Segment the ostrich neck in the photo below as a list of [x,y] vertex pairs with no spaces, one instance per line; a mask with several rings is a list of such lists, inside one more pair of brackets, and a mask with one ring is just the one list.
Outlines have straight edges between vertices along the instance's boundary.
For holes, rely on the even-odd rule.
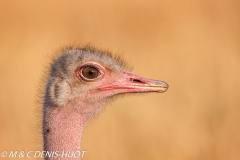
[[[50,156],[45,156],[45,160],[69,160],[73,159],[76,160],[80,160],[83,153],[80,149],[81,140],[82,134],[84,127],[93,114],[89,112],[83,112],[85,106],[77,106],[69,104],[64,106],[55,106],[53,107],[49,106],[45,106],[44,110],[43,125],[44,148],[44,150],[53,154]],[[88,106],[88,108],[95,108],[95,106]],[[71,157],[71,156],[75,154],[75,157]]]

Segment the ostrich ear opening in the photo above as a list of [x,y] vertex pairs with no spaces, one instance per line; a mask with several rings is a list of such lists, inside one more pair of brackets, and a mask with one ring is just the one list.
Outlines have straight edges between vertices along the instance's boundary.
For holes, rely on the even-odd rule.
[[68,82],[63,80],[64,81],[56,80],[50,85],[49,89],[50,101],[54,102],[53,103],[58,105],[59,106],[63,105],[67,100],[69,96],[72,92],[72,89]]

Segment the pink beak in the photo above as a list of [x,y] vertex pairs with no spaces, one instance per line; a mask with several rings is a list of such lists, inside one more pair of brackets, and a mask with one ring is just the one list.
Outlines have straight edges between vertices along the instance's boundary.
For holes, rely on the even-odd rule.
[[156,92],[160,93],[164,92],[168,89],[168,85],[167,83],[162,81],[149,79],[135,75],[131,73],[127,72],[123,72],[123,78],[119,79],[119,81],[113,83],[105,86],[100,87],[99,89],[103,91],[106,90],[120,90],[120,93],[125,93],[129,92],[133,93],[138,92]]

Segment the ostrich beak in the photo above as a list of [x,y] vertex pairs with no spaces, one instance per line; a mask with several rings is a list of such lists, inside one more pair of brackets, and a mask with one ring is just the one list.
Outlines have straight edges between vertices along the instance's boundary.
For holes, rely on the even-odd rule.
[[167,83],[159,80],[155,80],[149,79],[136,75],[133,74],[129,72],[123,72],[123,77],[116,82],[113,83],[99,88],[101,90],[122,90],[119,92],[123,93],[127,93],[144,92],[156,92],[160,93],[165,92],[168,88],[169,87]]

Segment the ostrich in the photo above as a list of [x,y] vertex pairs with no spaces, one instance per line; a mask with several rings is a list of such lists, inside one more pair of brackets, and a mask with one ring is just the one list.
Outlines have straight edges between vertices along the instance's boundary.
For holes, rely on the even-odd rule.
[[118,56],[113,56],[110,52],[97,49],[93,47],[86,46],[82,47],[70,47],[63,49],[59,55],[52,61],[47,78],[46,86],[44,94],[43,111],[43,124],[42,128],[44,144],[44,151],[52,154],[45,156],[45,160],[60,159],[60,160],[81,159],[81,157],[70,158],[59,153],[80,151],[81,136],[84,128],[89,119],[94,115],[112,98],[117,95],[127,93],[136,93],[140,92],[144,93],[151,92],[165,92],[168,88],[168,84],[162,81],[148,79],[133,74],[129,72],[124,61]]

